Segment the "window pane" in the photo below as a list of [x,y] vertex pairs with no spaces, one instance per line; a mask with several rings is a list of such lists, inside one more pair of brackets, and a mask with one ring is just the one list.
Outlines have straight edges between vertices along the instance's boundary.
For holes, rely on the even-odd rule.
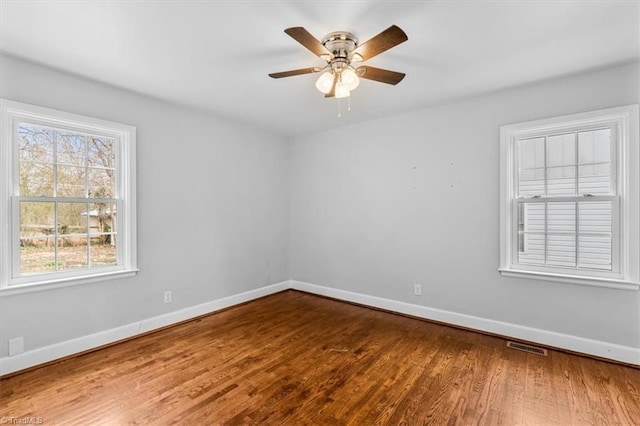
[[70,132],[63,132],[59,131],[57,134],[57,163],[60,164],[79,165],[83,166],[86,165],[86,140],[85,136]]
[[91,136],[88,139],[88,166],[90,167],[115,168],[115,140],[107,138]]
[[83,236],[61,237],[58,250],[58,270],[64,270],[82,268],[86,268],[88,265],[87,242],[87,235]]
[[576,160],[575,134],[565,134],[552,136],[547,138],[547,176],[547,196],[575,195],[576,191],[576,170],[575,166]]
[[576,149],[575,134],[571,133],[571,134],[549,136],[547,139],[547,143],[546,147],[547,151],[547,167],[556,166],[576,165]]
[[538,195],[544,195],[544,191],[545,185],[544,180],[545,176],[544,165],[544,138],[536,138],[532,139],[527,139],[518,141],[518,197],[528,197]]
[[53,165],[49,164],[21,161],[19,167],[20,167],[19,174],[19,194],[22,196],[53,196]]
[[[58,219],[59,233],[60,235],[81,234],[87,234],[87,203],[68,203],[58,202]],[[83,243],[86,244],[86,237]]]
[[549,234],[547,237],[547,265],[566,267],[575,267],[576,263],[576,241],[575,234],[569,235],[563,235]]
[[610,163],[611,148],[610,143],[610,129],[601,129],[599,130],[587,131],[578,133],[578,142],[579,164]]
[[28,239],[21,239],[20,246],[20,274],[30,274],[55,271],[55,244],[53,238],[30,238]]
[[539,203],[525,203],[522,211],[523,217],[518,220],[524,224],[523,229],[526,232],[538,232],[542,233],[545,232],[545,205],[544,201]]
[[105,169],[88,169],[88,181],[89,197],[98,198],[114,198],[114,192],[115,181],[114,176],[115,174],[113,170]]
[[545,258],[545,202],[538,203],[520,203],[518,210],[518,227],[519,231],[518,238],[518,245],[520,248],[518,255],[518,262],[532,264],[544,264]]
[[20,274],[29,274],[41,272],[55,271],[55,240],[54,236],[55,232],[55,203],[49,202],[20,202]]
[[607,195],[612,193],[610,166],[609,162],[601,164],[581,165],[578,167],[579,173],[578,183],[579,189],[578,194]]
[[93,203],[89,205],[90,210],[89,212],[91,241],[90,254],[92,266],[107,265],[113,265],[117,264],[117,246],[116,231],[117,227],[116,218],[116,204],[106,203]]
[[55,221],[54,202],[20,202],[20,236],[22,239],[46,237],[54,234],[55,229],[54,225]]
[[579,202],[579,251],[578,266],[584,268],[607,270],[611,270],[612,266],[612,246],[611,242],[612,222],[612,203],[609,201],[597,201],[595,202]]
[[575,202],[557,202],[551,203],[551,202],[547,204],[547,233],[566,233],[575,234],[576,231]]
[[606,270],[612,270],[612,242],[611,236],[599,235],[579,235],[579,246],[578,267],[583,268]]
[[97,237],[92,237],[91,240],[90,250],[91,266],[117,265],[116,237],[115,234],[108,234]]
[[544,178],[545,168],[538,168],[536,169],[527,169],[519,171],[519,178],[518,193],[520,197],[528,197],[538,195],[542,196],[545,192],[545,183]]
[[52,129],[28,123],[20,123],[18,126],[19,148],[19,159],[22,161],[34,161],[53,164],[53,149],[54,133]]
[[522,239],[523,251],[518,253],[518,263],[537,264],[545,264],[545,234],[529,233],[527,234],[521,234],[518,236]]
[[566,166],[564,167],[552,167],[547,169],[547,195],[551,196],[576,195],[576,166]]
[[595,195],[608,194],[612,194],[610,155],[611,155],[610,136],[610,129],[601,129],[599,130],[581,132],[578,134],[579,168],[579,194],[590,194]]
[[57,196],[62,197],[85,197],[85,181],[86,169],[85,167],[63,166],[57,166]]
[[108,203],[89,203],[89,234],[98,234],[115,232],[116,228],[116,205]]
[[596,201],[594,202],[579,202],[579,231],[581,234],[588,233],[602,233],[608,235],[611,233],[612,219],[612,203],[609,201]]
[[518,151],[519,157],[518,159],[519,169],[541,168],[545,166],[544,157],[544,146],[545,138],[536,138],[532,139],[519,140]]

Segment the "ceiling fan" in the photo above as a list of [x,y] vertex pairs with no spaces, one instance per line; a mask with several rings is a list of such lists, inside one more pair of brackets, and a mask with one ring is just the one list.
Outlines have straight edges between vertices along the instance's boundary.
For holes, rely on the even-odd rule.
[[359,84],[359,78],[371,80],[394,85],[398,84],[404,77],[404,73],[358,64],[368,60],[408,40],[407,34],[395,24],[388,28],[364,43],[358,45],[358,39],[351,33],[343,31],[332,32],[319,41],[303,27],[293,27],[285,29],[286,33],[313,53],[328,63],[323,67],[311,67],[268,74],[273,78],[281,78],[299,75],[323,72],[316,84],[317,89],[323,93],[325,97],[346,98]]

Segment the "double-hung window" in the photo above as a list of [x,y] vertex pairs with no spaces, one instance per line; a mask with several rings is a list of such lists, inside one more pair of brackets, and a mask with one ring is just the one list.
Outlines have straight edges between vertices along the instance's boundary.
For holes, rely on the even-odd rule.
[[135,218],[135,127],[0,99],[2,111],[2,136],[0,190],[2,201],[0,215],[2,268],[0,289],[4,294],[122,275],[131,275],[136,271]]
[[637,289],[639,278],[639,193],[638,106],[634,105],[501,127],[501,271],[503,275],[524,276],[583,284],[622,288]]

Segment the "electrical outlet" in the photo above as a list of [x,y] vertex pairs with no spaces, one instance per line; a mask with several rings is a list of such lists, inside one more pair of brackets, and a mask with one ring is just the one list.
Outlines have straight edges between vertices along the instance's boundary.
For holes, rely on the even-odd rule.
[[414,284],[414,295],[419,296],[423,295],[422,294],[422,286],[419,284]]
[[24,352],[24,338],[22,337],[17,337],[19,338],[10,339],[8,343],[9,343],[9,356],[13,356],[21,354]]
[[164,294],[164,303],[167,304],[172,302],[172,291],[165,291]]

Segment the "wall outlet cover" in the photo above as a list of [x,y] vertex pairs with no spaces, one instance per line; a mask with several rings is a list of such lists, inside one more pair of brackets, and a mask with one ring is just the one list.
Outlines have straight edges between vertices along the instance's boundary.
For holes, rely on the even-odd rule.
[[8,356],[15,356],[23,353],[24,351],[24,338],[22,337],[17,337],[19,338],[10,339],[8,343],[9,343],[9,352]]

